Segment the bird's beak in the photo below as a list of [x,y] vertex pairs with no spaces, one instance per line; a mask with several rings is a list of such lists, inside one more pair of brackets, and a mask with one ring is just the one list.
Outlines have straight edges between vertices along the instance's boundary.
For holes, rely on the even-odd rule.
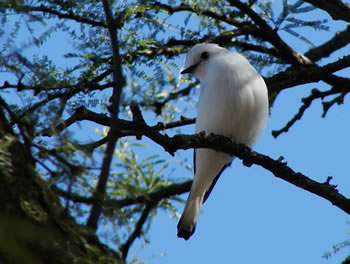
[[193,64],[195,65],[190,66],[187,68],[181,71],[180,74],[186,74],[193,73],[196,68],[198,64]]

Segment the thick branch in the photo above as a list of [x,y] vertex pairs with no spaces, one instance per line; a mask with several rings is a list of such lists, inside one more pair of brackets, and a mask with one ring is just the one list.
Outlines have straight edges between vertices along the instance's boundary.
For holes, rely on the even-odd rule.
[[[270,171],[277,177],[287,181],[297,186],[326,199],[336,206],[349,214],[350,214],[350,200],[338,193],[338,191],[332,185],[317,182],[300,173],[297,173],[290,168],[284,163],[279,160],[275,160],[265,155],[254,152],[249,148],[241,144],[235,144],[230,138],[212,134],[206,137],[205,133],[201,133],[194,136],[182,135],[177,135],[173,137],[169,137],[153,130],[143,121],[142,123],[144,127],[143,131],[145,135],[163,147],[168,152],[172,155],[179,149],[202,148],[208,148],[231,154],[242,160],[244,165],[249,166],[256,164]],[[133,106],[133,115],[138,115],[138,119],[144,120],[137,106]]]
[[305,1],[310,3],[316,7],[317,7],[326,11],[333,19],[338,20],[343,20],[349,22],[350,22],[350,5],[342,2],[341,0],[331,0],[333,1],[325,0],[305,0]]
[[[83,106],[79,106],[81,107],[77,108],[73,115],[64,121],[59,124],[55,127],[54,132],[58,133],[65,129],[76,122],[79,121],[87,120],[103,126],[110,126],[110,118],[105,114],[99,114],[87,109]],[[189,125],[195,123],[195,118],[180,117],[182,118],[177,121],[166,123],[160,122],[152,127],[154,129],[158,131],[168,129]],[[119,119],[117,121],[120,132],[135,132],[140,133],[140,127],[137,123],[127,120]],[[50,129],[45,129],[40,133],[44,136],[52,136]]]
[[286,163],[280,161],[280,159],[276,160],[262,154],[253,151],[246,146],[233,143],[230,139],[221,136],[210,134],[212,135],[207,136],[203,134],[198,134],[194,136],[178,135],[163,141],[167,143],[164,148],[174,151],[179,149],[202,148],[209,148],[231,154],[242,160],[244,165],[249,166],[252,164],[258,165],[272,172],[275,176],[303,189],[322,197],[350,215],[350,199],[346,198],[335,189],[336,188],[328,183],[320,183],[311,179],[299,172],[296,172],[286,165]]
[[[275,176],[317,195],[326,199],[336,206],[349,214],[350,214],[350,199],[348,199],[342,195],[332,186],[327,183],[319,183],[311,179],[300,173],[295,172],[284,163],[279,160],[275,160],[265,155],[251,151],[250,148],[240,144],[236,144],[228,138],[212,134],[207,137],[203,132],[194,136],[182,135],[177,135],[173,137],[169,137],[161,134],[150,127],[146,123],[142,122],[143,129],[142,130],[145,135],[163,147],[168,152],[173,155],[178,149],[203,148],[208,148],[231,154],[242,160],[244,165],[248,166],[255,164],[260,166],[272,172]],[[140,115],[139,111],[135,110],[135,105],[132,113]],[[142,115],[137,118],[143,120]]]
[[[192,180],[190,180],[180,183],[175,183],[165,186],[159,187],[159,190],[153,192],[147,193],[133,197],[129,197],[121,199],[114,199],[106,198],[104,202],[104,206],[108,208],[120,208],[141,203],[156,203],[162,200],[162,199],[166,199],[172,196],[176,195],[180,195],[189,191],[192,184]],[[94,199],[92,196],[88,197],[83,196],[72,193],[68,193],[56,187],[52,187],[55,192],[66,199],[69,199],[77,203],[92,204],[94,203]]]
[[[130,122],[129,124],[134,123],[133,130],[148,137],[161,146],[168,152],[173,155],[178,149],[203,148],[209,148],[231,154],[242,160],[245,165],[256,164],[272,172],[277,177],[287,181],[297,186],[324,198],[344,211],[350,214],[350,200],[341,195],[334,187],[327,184],[319,183],[310,179],[301,173],[297,173],[290,168],[284,163],[279,160],[275,160],[265,155],[254,152],[247,147],[243,145],[236,144],[226,137],[214,135],[205,136],[204,134],[200,134],[192,136],[186,135],[177,135],[173,137],[163,135],[154,128],[147,125],[144,121],[140,111],[137,106],[133,106],[132,111],[134,115],[134,122]],[[137,198],[142,200],[144,198]]]
[[[253,151],[246,146],[232,142],[229,138],[222,136],[212,134],[208,136],[203,133],[192,135],[177,135],[173,137],[169,137],[160,133],[145,125],[146,126],[142,129],[148,137],[160,145],[171,154],[180,149],[204,148],[208,148],[231,154],[242,160],[243,164],[247,166],[254,164],[258,165],[273,173],[277,177],[307,191],[317,195],[327,200],[345,212],[350,214],[350,199],[346,198],[336,190],[335,186],[330,185],[328,182],[320,183],[311,179],[299,172],[293,170],[287,166],[286,162],[282,162],[281,158],[277,159],[273,159],[265,155]],[[119,207],[145,202],[156,201],[163,198],[167,198],[171,195],[182,193],[190,189],[191,181],[177,185],[175,184],[160,190],[156,192],[134,198],[128,198],[120,200],[113,200],[107,201],[106,205]],[[80,202],[91,202],[89,198],[83,198]]]
[[350,43],[350,25],[348,25],[345,30],[336,33],[333,37],[333,38],[321,45],[310,50],[304,54],[307,57],[313,61],[317,61],[321,59],[321,58],[325,58],[327,57],[333,52],[339,49],[344,47]]
[[[290,69],[284,72],[279,73],[265,80],[269,89],[269,93],[279,92],[285,89],[295,86],[307,83],[320,81],[326,79],[333,73],[348,67],[350,67],[350,55],[349,55],[342,58],[335,62],[326,65],[321,67],[316,66],[312,67],[297,69]],[[349,87],[341,87],[346,89]]]

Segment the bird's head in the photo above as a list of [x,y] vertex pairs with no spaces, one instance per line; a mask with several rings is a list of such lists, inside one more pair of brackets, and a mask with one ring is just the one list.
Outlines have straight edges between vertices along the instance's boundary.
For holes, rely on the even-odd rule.
[[203,80],[207,74],[209,61],[219,54],[221,52],[226,50],[216,44],[202,43],[203,44],[198,44],[192,47],[188,53],[186,57],[184,70],[181,71],[181,74],[185,74],[192,73],[196,75],[200,80]]

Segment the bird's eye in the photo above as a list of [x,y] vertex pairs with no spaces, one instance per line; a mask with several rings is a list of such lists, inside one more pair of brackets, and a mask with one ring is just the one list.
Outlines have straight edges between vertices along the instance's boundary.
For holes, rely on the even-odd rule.
[[209,57],[209,53],[207,52],[203,52],[202,51],[201,56],[203,59],[207,59]]

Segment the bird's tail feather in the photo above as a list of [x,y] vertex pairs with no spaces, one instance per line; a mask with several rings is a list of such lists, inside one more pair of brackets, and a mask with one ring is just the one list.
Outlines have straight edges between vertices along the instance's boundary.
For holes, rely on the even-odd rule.
[[178,229],[178,237],[183,238],[187,240],[191,237],[195,230],[196,226],[197,219],[199,214],[203,199],[203,196],[198,196],[194,197],[189,197],[188,199],[184,210],[177,227]]

